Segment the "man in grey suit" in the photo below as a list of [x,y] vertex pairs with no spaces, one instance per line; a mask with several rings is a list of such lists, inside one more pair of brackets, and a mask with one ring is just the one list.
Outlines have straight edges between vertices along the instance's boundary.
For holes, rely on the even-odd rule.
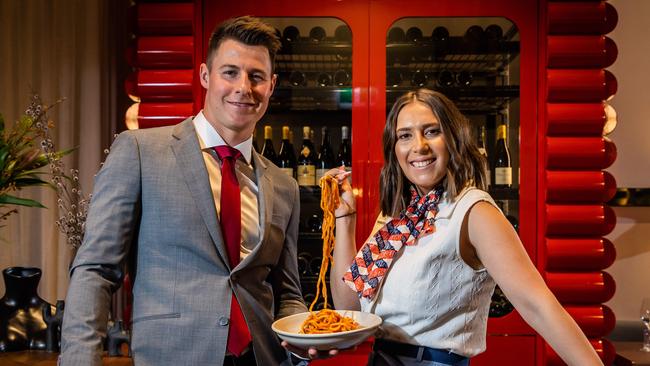
[[[176,126],[124,132],[118,136],[104,165],[97,175],[83,243],[73,262],[63,325],[61,365],[101,365],[102,340],[105,336],[111,295],[121,282],[123,265],[128,256],[135,256],[136,270],[134,274],[132,348],[135,365],[275,365],[289,365],[293,363],[270,326],[274,319],[307,310],[301,298],[296,258],[299,212],[299,192],[296,182],[252,149],[252,132],[266,110],[278,76],[273,73],[273,61],[280,44],[273,28],[252,17],[240,17],[223,22],[211,36],[206,63],[200,66],[200,81],[206,92],[203,111]],[[222,161],[212,147],[224,145],[235,148],[240,157],[234,162],[241,203],[241,241],[238,265],[231,266],[220,220],[233,212],[230,207],[221,207]],[[252,338],[241,354],[227,350],[232,308],[238,303]]]

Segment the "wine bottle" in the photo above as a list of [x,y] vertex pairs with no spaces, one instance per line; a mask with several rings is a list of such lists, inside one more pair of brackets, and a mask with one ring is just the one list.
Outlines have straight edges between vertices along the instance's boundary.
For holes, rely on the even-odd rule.
[[322,41],[325,40],[326,36],[326,32],[324,28],[320,26],[316,26],[312,28],[311,29],[309,35],[311,41],[317,43]]
[[282,35],[285,42],[290,43],[297,41],[299,39],[300,35],[299,29],[296,26],[290,25],[286,27],[285,27]]
[[405,34],[407,41],[415,43],[417,43],[421,42],[423,38],[423,34],[420,28],[413,26],[408,29]]
[[347,126],[341,126],[341,143],[339,147],[337,156],[335,162],[335,166],[338,167],[345,166],[345,171],[350,171],[352,162],[351,161],[351,153],[349,127]]
[[[485,125],[481,125],[479,129],[478,144],[478,149],[481,154],[485,157],[486,165],[489,160],[488,159],[488,155],[486,145],[486,129]],[[491,172],[489,168],[486,171],[486,185],[488,188],[491,184]]]
[[495,187],[510,187],[512,184],[512,169],[509,150],[507,144],[507,132],[505,124],[500,124],[497,129],[497,139],[494,154],[494,183]]
[[264,127],[264,138],[265,138],[261,154],[263,156],[275,164],[276,164],[277,160],[277,156],[273,147],[272,138],[272,127],[268,125]]
[[252,146],[255,152],[259,153],[260,151],[257,142],[256,133],[254,132],[252,136]]
[[455,84],[455,79],[454,75],[451,71],[447,70],[443,70],[438,73],[438,77],[436,83],[441,87],[450,87]]
[[305,86],[306,82],[306,76],[304,73],[297,70],[294,70],[290,72],[289,77],[289,81],[292,86]]
[[486,36],[484,30],[481,26],[477,25],[471,25],[467,30],[464,35],[463,40],[463,44],[467,53],[479,53],[483,52],[486,46]]
[[332,85],[332,77],[329,73],[323,72],[318,74],[317,79],[317,84],[320,86],[324,87]]
[[392,87],[399,87],[403,79],[403,76],[401,72],[397,71],[388,71],[387,76],[387,86]]
[[310,253],[306,252],[302,252],[298,254],[298,269],[300,276],[304,276],[309,274],[310,272],[310,267],[309,269],[310,262],[312,257]]
[[456,80],[459,86],[470,86],[472,83],[473,79],[473,75],[470,71],[464,70],[459,72],[456,75]]
[[350,74],[344,69],[338,69],[334,74],[334,83],[335,85],[340,87],[349,85],[350,81]]
[[423,87],[427,84],[428,80],[428,76],[425,71],[420,70],[416,70],[413,74],[412,76],[411,83],[413,86],[419,87]]
[[352,40],[352,36],[350,28],[346,25],[339,25],[335,30],[335,34],[334,36],[337,41],[342,42],[350,43]]
[[284,173],[293,178],[294,176],[296,165],[296,158],[293,151],[289,138],[290,138],[289,133],[290,130],[288,126],[282,126],[282,141],[278,157],[278,162],[277,164]]
[[326,174],[328,170],[332,169],[335,165],[335,161],[334,156],[330,143],[330,137],[329,132],[327,127],[322,127],[322,141],[319,152],[317,160],[316,169],[316,180],[317,184],[319,183],[321,178]]
[[303,142],[298,159],[297,172],[297,179],[300,186],[312,186],[316,185],[316,181],[315,162],[316,158],[314,148],[310,138],[310,126],[303,126]]
[[402,43],[406,41],[406,35],[403,29],[399,27],[394,27],[389,30],[387,37],[387,41],[389,44],[396,43]]
[[487,41],[487,51],[490,53],[494,53],[499,51],[501,43],[503,39],[503,29],[499,25],[495,24],[490,24],[485,29],[485,33]]
[[433,42],[434,50],[433,57],[437,59],[443,58],[448,53],[449,47],[450,36],[449,32],[447,28],[443,26],[436,26],[432,32],[431,38]]

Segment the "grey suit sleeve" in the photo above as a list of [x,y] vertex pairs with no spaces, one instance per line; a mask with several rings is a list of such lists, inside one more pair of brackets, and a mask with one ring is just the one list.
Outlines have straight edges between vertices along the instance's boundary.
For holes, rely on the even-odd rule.
[[302,298],[299,276],[297,266],[297,246],[300,211],[300,197],[297,185],[294,180],[294,188],[293,207],[290,220],[285,233],[285,242],[283,246],[283,251],[278,262],[272,273],[274,290],[277,307],[276,318],[281,318],[295,313],[307,311],[307,309]]
[[60,365],[68,366],[75,365],[101,365],[102,340],[105,336],[112,294],[120,285],[123,276],[122,265],[132,243],[137,235],[137,225],[139,220],[141,191],[140,166],[137,141],[132,133],[128,132],[118,136],[105,163],[95,178],[95,185],[87,220],[84,239],[70,270],[71,278],[66,299],[66,309],[63,320]]

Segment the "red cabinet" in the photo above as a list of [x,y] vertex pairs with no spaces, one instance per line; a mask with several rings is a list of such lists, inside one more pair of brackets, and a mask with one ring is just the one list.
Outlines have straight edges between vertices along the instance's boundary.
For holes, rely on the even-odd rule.
[[[606,362],[613,360],[613,347],[601,338],[611,330],[615,315],[601,304],[612,297],[616,285],[605,270],[616,258],[612,244],[602,237],[612,230],[616,216],[606,204],[615,191],[615,179],[605,171],[616,158],[616,148],[602,133],[607,120],[606,102],[617,90],[616,78],[606,69],[617,57],[616,45],[605,35],[617,25],[615,8],[604,1],[436,0],[412,0],[406,4],[389,0],[324,0],[317,3],[291,0],[221,2],[198,0],[136,4],[134,11],[136,40],[126,58],[137,68],[127,84],[128,93],[140,98],[138,117],[141,128],[176,123],[201,109],[204,94],[197,78],[198,67],[205,57],[205,48],[214,25],[231,16],[250,14],[269,20],[280,32],[295,24],[304,42],[296,43],[276,61],[281,78],[267,117],[259,123],[273,126],[279,140],[280,124],[293,124],[295,146],[301,142],[301,125],[351,127],[353,184],[358,196],[358,243],[366,239],[378,211],[378,178],[382,163],[382,133],[388,106],[398,93],[422,83],[448,92],[465,110],[474,124],[487,126],[488,140],[493,141],[496,124],[508,123],[508,140],[514,152],[513,187],[492,192],[515,222],[525,248],[555,294],[580,325]],[[516,312],[488,320],[488,351],[472,362],[478,365],[529,365],[558,364],[558,358]],[[451,23],[465,20],[485,31],[490,24],[509,24],[495,42],[494,33],[484,32],[474,38],[464,22],[461,31]],[[367,346],[322,364],[364,364]],[[326,38],[309,39],[309,30],[320,25],[326,30]],[[352,76],[350,82],[335,83],[335,75],[340,69]],[[351,33],[351,40],[342,40],[333,31],[340,26]],[[446,40],[430,30],[442,25],[450,31]],[[301,231],[313,229],[307,216]],[[389,35],[390,29],[399,27],[405,32]]]

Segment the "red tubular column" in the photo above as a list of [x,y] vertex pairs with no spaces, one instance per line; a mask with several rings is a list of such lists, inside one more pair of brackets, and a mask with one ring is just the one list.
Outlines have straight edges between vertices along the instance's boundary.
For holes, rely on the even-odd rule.
[[547,169],[586,170],[604,169],[610,166],[616,160],[616,148],[613,142],[602,137],[547,137]]
[[194,86],[195,64],[194,60],[195,48],[195,6],[193,1],[180,1],[174,2],[136,4],[135,18],[134,41],[126,56],[134,71],[124,83],[129,95],[141,102],[137,109],[138,128],[145,128],[177,124],[193,114]]
[[145,36],[138,38],[137,43],[135,59],[135,63],[143,68],[193,68],[194,44],[192,36]]
[[605,113],[605,103],[601,102],[597,103],[547,103],[547,132],[548,136],[594,136],[601,137],[607,117]]
[[[605,204],[615,193],[616,183],[611,174],[602,171],[611,165],[616,157],[616,146],[602,135],[607,119],[605,102],[616,93],[617,83],[613,73],[603,69],[614,62],[618,53],[615,43],[605,35],[615,28],[618,17],[613,6],[603,1],[557,1],[549,0],[547,4],[546,75],[545,91],[546,99],[546,135],[542,148],[545,158],[541,165],[546,205],[541,211],[544,239],[540,261],[547,284],[589,338],[605,364],[611,364],[615,355],[613,345],[602,338],[610,332],[616,321],[611,309],[601,304],[611,299],[615,291],[615,284],[611,276],[603,271],[616,259],[613,244],[602,237],[613,230],[616,219],[613,210]],[[546,365],[562,365],[563,363],[551,348],[546,345],[543,352]]]
[[616,182],[611,174],[605,171],[547,171],[546,176],[547,188],[548,192],[547,197],[547,202],[566,202],[568,201],[590,203],[588,202],[607,202],[616,194]]
[[145,3],[137,4],[137,12],[136,19],[138,35],[192,35],[194,31],[194,6],[192,2],[179,2],[173,3]]
[[547,270],[552,272],[575,271],[599,271],[607,268],[614,262],[616,255],[615,249],[611,241],[605,238],[564,238],[560,239],[547,239],[545,244],[546,248]]
[[178,124],[192,114],[193,102],[181,103],[167,103],[163,102],[159,103],[148,103],[144,102],[139,105],[138,122],[139,128],[147,128]]

